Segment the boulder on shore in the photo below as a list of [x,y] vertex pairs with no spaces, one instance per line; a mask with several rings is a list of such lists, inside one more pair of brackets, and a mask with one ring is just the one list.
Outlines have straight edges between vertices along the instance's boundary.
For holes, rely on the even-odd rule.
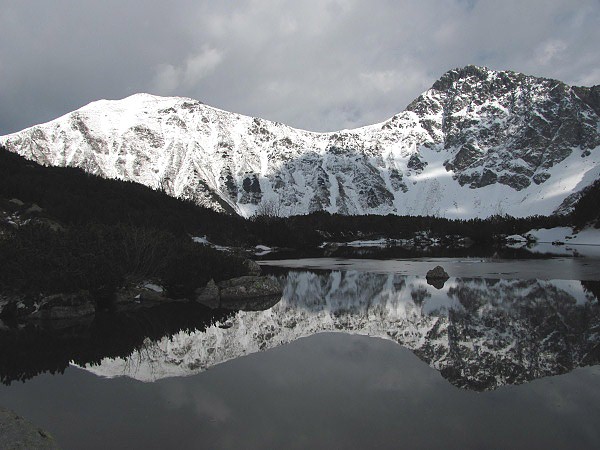
[[250,298],[282,294],[282,287],[272,279],[265,276],[242,276],[218,283],[220,290],[221,302],[243,298]]
[[283,290],[281,286],[275,281],[269,277],[265,276],[244,276],[222,281],[216,285],[212,279],[207,286],[196,291],[197,296],[195,300],[213,309],[219,308],[237,310],[262,310],[267,309],[275,304],[280,300]]
[[205,287],[197,289],[195,292],[196,294],[196,301],[212,309],[216,309],[219,308],[220,302],[220,291],[218,286],[212,278]]
[[259,264],[257,264],[254,260],[250,259],[246,259],[242,262],[244,266],[247,270],[248,275],[253,276],[259,276],[262,274],[262,270]]
[[127,312],[150,308],[171,303],[183,303],[188,301],[188,299],[175,299],[167,296],[167,293],[163,287],[150,281],[146,281],[135,285],[126,286],[120,289],[115,293],[112,305],[112,309],[117,312]]
[[77,293],[65,294],[57,294],[46,297],[42,299],[38,310],[31,315],[32,319],[53,320],[62,320],[77,319],[95,314],[95,303],[90,293],[86,291],[81,291]]
[[55,329],[68,328],[76,324],[88,324],[93,321],[96,309],[96,303],[89,291],[84,290],[74,293],[55,294],[37,297],[18,295],[0,298],[0,321],[10,327],[14,327],[21,323],[29,323],[38,327]]

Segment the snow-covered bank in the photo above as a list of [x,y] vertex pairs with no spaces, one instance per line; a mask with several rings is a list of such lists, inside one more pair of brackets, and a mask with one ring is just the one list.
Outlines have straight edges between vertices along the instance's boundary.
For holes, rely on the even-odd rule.
[[570,227],[557,227],[549,229],[537,229],[531,230],[523,235],[514,235],[507,238],[507,242],[510,242],[513,247],[525,248],[530,251],[536,253],[546,253],[560,255],[583,256],[596,258],[600,257],[600,229],[593,228],[589,227],[576,232]]
[[600,246],[600,229],[592,228],[586,228],[578,232],[574,232],[572,228],[568,227],[555,227],[557,228],[545,229],[538,229],[532,230],[525,234],[525,238],[530,237],[537,242],[542,243],[546,243],[561,242],[576,245],[596,245]]

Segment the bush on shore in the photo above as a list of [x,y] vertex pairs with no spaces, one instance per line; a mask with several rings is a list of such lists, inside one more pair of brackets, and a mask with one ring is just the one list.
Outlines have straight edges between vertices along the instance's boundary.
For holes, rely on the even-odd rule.
[[53,229],[43,224],[32,224],[21,227],[10,239],[0,240],[0,284],[3,291],[10,290],[30,294],[42,293],[46,294],[74,292],[81,290],[108,293],[114,292],[118,287],[147,280],[156,280],[167,288],[167,293],[179,297],[189,296],[195,288],[203,285],[212,278],[220,280],[242,275],[246,272],[241,259],[192,242],[189,237],[176,235],[167,231],[121,224],[114,225],[94,224],[72,227],[62,231]]

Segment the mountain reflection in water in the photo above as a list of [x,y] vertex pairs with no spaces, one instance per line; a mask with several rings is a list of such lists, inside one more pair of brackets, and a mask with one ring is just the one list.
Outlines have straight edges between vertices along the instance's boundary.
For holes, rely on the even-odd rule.
[[202,330],[216,322],[225,320],[232,315],[232,311],[212,311],[198,304],[192,303],[179,303],[162,305],[129,312],[114,313],[102,312],[93,317],[84,317],[83,320],[41,322],[36,324],[32,323],[15,328],[1,327],[0,332],[0,381],[8,386],[15,381],[26,381],[45,372],[62,373],[73,363],[82,365],[99,362],[108,357],[125,357],[131,355],[134,350],[143,348],[151,342],[163,339],[184,330]]
[[86,369],[103,377],[127,376],[144,381],[153,381],[167,377],[192,375],[222,362],[275,347],[315,333],[334,331],[364,335],[393,340],[412,351],[456,386],[477,391],[492,390],[507,384],[518,384],[541,377],[566,373],[580,366],[599,364],[600,356],[600,310],[597,297],[598,282],[563,280],[525,280],[466,278],[450,278],[440,290],[432,286],[422,277],[347,271],[319,272],[291,271],[279,278],[285,289],[280,303],[265,311],[237,312],[199,331],[181,331],[154,341],[149,340],[127,357],[105,358],[98,364],[86,364]]

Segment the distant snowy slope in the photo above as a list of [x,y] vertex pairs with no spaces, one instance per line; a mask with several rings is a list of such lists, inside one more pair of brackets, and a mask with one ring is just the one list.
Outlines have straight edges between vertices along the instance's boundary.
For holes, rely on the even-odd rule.
[[46,165],[75,166],[104,177],[125,179],[166,190],[170,194],[221,210],[233,210],[246,217],[271,206],[285,216],[323,210],[345,214],[387,214],[432,215],[467,218],[503,214],[522,216],[567,211],[581,190],[600,177],[600,87],[586,88],[570,87],[558,81],[470,66],[448,72],[401,113],[382,123],[361,128],[329,133],[316,133],[295,129],[278,123],[219,110],[192,99],[137,94],[119,101],[100,100],[45,124],[0,138],[0,142],[12,151]]

